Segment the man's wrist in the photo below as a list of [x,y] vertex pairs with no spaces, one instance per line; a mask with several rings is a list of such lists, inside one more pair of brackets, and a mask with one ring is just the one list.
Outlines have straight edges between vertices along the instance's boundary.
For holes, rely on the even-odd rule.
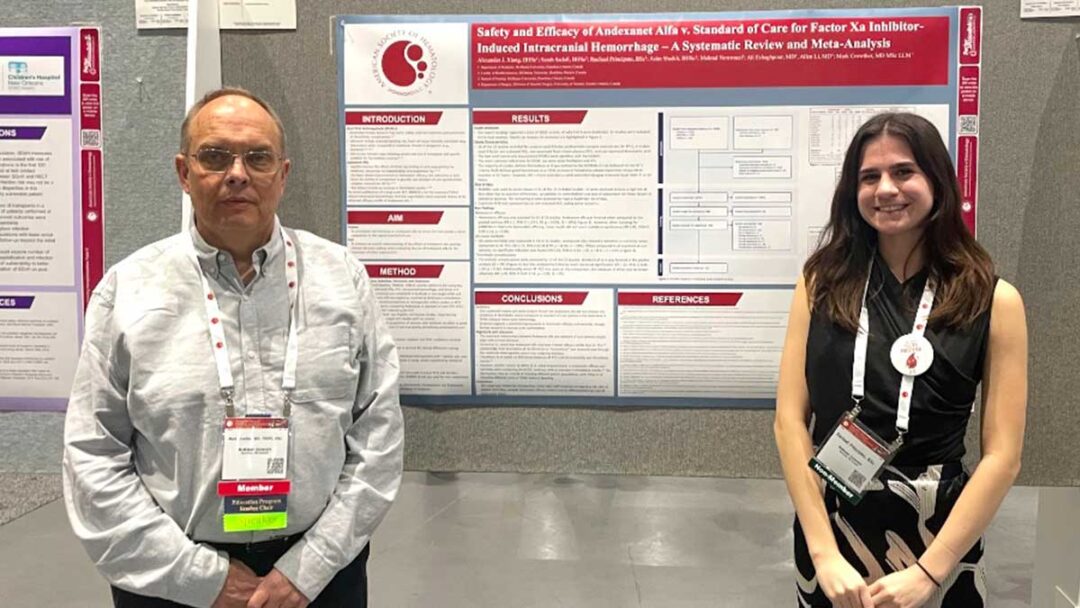
[[225,587],[228,579],[230,567],[230,560],[226,552],[217,550],[205,545],[199,544],[197,557],[190,562],[190,567],[186,568],[176,586],[179,593],[166,598],[185,605],[204,607],[212,606]]
[[315,598],[337,573],[339,569],[336,565],[329,563],[320,553],[310,546],[309,540],[305,537],[292,546],[273,566],[280,573],[303,595],[308,598]]

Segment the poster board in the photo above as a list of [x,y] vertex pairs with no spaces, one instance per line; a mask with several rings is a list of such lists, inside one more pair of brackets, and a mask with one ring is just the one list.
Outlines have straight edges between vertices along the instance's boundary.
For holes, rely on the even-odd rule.
[[957,163],[966,222],[974,230],[977,210],[978,117],[981,59],[981,7],[946,8],[616,15],[355,16],[337,18],[343,240],[365,265],[401,353],[404,404],[772,407],[788,307],[799,270],[821,235],[846,143],[861,123],[881,111],[911,111],[925,116],[939,128]]

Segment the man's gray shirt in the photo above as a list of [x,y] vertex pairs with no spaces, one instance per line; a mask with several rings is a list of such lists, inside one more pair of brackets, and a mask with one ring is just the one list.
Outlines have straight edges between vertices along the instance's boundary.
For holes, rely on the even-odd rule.
[[210,606],[225,583],[229,558],[201,541],[226,543],[253,542],[308,531],[275,565],[307,597],[313,600],[339,570],[356,558],[391,505],[402,478],[403,424],[398,399],[398,357],[363,268],[345,248],[303,231],[286,231],[297,247],[300,290],[297,303],[298,363],[290,424],[288,528],[271,532],[224,533],[223,504],[218,494],[225,410],[211,346],[202,285],[191,247],[220,305],[236,389],[237,415],[283,415],[282,374],[290,319],[283,244],[279,231],[252,257],[256,275],[245,287],[229,254],[209,246],[192,226],[191,230],[147,246],[109,270],[93,293],[86,315],[86,332],[66,418],[63,475],[66,508],[75,532],[109,583],[133,592],[197,606]]

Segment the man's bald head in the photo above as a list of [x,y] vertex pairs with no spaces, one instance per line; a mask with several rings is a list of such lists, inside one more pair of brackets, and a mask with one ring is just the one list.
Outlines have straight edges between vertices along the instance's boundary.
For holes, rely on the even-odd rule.
[[190,108],[181,126],[181,142],[180,151],[185,154],[190,152],[189,148],[191,139],[191,125],[197,115],[206,105],[215,100],[227,96],[238,96],[252,100],[268,113],[275,125],[279,136],[279,154],[285,154],[285,134],[282,122],[277,114],[267,102],[253,93],[244,89],[236,87],[225,87],[208,93]]

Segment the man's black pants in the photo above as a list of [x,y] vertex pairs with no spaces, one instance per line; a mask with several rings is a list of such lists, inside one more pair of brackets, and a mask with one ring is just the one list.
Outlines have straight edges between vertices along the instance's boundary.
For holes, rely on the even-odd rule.
[[[338,572],[324,590],[310,603],[309,608],[367,608],[367,589],[366,566],[370,550],[370,543],[354,561]],[[247,544],[230,544],[216,543],[211,545],[217,549],[226,551],[230,557],[246,564],[259,576],[264,576],[269,573],[276,561],[296,542],[301,538],[302,534],[259,543]],[[184,605],[159,598],[140,596],[112,586],[111,590],[115,608],[182,608]]]

